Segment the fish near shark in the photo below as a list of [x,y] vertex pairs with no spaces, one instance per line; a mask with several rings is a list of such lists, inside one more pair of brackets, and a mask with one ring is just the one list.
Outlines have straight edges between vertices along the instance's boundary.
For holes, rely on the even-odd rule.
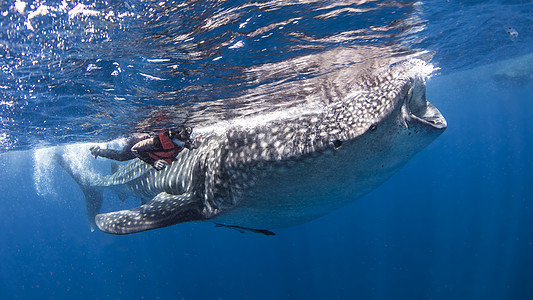
[[[447,126],[446,121],[437,108],[426,100],[424,75],[417,71],[427,65],[424,61],[414,59],[379,69],[374,69],[359,76],[359,80],[343,91],[343,96],[335,101],[325,101],[320,105],[308,103],[258,116],[242,117],[214,126],[194,129],[205,136],[199,149],[180,152],[173,164],[161,171],[155,170],[138,159],[122,166],[111,175],[81,181],[73,166],[61,154],[56,156],[57,161],[78,183],[84,192],[91,226],[111,234],[130,234],[191,221],[208,221],[238,230],[265,233],[272,229],[291,226],[311,221],[366,195],[393,175],[411,158],[444,132]],[[104,187],[148,201],[134,209],[99,214],[102,199],[101,192]]]
[[260,229],[255,229],[238,226],[228,225],[217,223],[215,223],[215,227],[223,227],[235,230],[241,233],[244,233],[249,232],[261,234],[268,236],[273,236],[276,234],[273,232],[268,230]]

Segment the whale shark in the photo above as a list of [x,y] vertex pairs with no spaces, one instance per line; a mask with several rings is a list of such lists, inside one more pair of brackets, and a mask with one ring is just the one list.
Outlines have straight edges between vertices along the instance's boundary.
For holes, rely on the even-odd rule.
[[[137,159],[121,165],[109,175],[83,177],[64,155],[56,154],[56,160],[79,184],[85,196],[91,227],[112,234],[130,234],[192,221],[205,221],[235,229],[269,233],[274,229],[298,225],[320,217],[366,195],[391,177],[415,155],[446,130],[447,124],[439,110],[426,99],[425,73],[417,71],[429,65],[420,59],[410,59],[364,73],[342,91],[334,101],[308,102],[264,114],[245,116],[195,129],[195,135],[203,134],[202,144],[197,149],[180,152],[173,163],[160,171]],[[102,191],[108,187],[122,197],[131,196],[140,198],[143,204],[133,209],[101,213]]]

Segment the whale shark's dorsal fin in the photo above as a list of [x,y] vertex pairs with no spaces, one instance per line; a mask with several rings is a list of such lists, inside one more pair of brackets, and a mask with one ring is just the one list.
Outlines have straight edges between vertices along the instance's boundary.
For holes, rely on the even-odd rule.
[[169,226],[188,221],[197,221],[205,219],[202,210],[202,201],[197,197],[189,193],[178,195],[173,195],[163,192],[155,197],[149,202],[134,209],[101,214],[96,215],[95,220],[96,224],[103,232],[114,234],[129,234]]
[[111,173],[110,173],[111,175],[115,173],[116,173],[120,166],[119,164],[115,162],[111,162],[110,165],[111,169]]
[[[120,201],[123,202],[124,202],[127,200],[128,196],[127,194],[119,191],[115,191],[115,193]],[[110,165],[111,169],[111,173],[109,174],[113,175],[114,174],[119,170],[120,166],[119,164],[115,162],[111,162]]]
[[119,200],[119,201],[124,202],[127,200],[128,196],[128,195],[124,193],[120,193],[118,192],[114,194],[118,195],[117,196]]

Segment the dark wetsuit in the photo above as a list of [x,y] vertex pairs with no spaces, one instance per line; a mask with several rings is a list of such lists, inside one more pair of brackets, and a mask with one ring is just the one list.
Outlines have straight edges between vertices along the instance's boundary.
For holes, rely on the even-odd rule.
[[[162,132],[158,134],[151,134],[145,133],[139,134],[135,134],[129,137],[125,145],[122,150],[104,149],[98,149],[96,153],[99,156],[119,161],[125,161],[138,158],[153,166],[157,160],[162,159],[170,164],[174,160],[176,155],[183,149],[183,147],[173,144],[169,138],[167,133]],[[189,148],[190,143],[185,143],[185,147]],[[164,139],[165,146],[164,147],[160,139]]]
[[131,151],[134,145],[143,140],[150,138],[152,136],[149,134],[134,134],[127,139],[126,144],[121,150],[109,149],[104,149],[98,148],[97,153],[96,151],[97,156],[119,161],[127,161],[138,157]]

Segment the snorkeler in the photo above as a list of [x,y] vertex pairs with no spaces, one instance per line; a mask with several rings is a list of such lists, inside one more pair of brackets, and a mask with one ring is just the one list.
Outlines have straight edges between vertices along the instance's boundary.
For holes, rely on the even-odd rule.
[[93,146],[89,149],[91,153],[95,158],[99,157],[103,157],[114,160],[121,161],[125,161],[138,158],[149,164],[157,170],[160,170],[171,164],[175,160],[177,155],[185,148],[190,150],[198,148],[200,136],[193,141],[191,140],[192,128],[183,126],[178,126],[177,128],[162,131],[157,134],[153,133],[137,133],[133,134],[127,139],[126,144],[122,150],[103,149],[98,146]]

